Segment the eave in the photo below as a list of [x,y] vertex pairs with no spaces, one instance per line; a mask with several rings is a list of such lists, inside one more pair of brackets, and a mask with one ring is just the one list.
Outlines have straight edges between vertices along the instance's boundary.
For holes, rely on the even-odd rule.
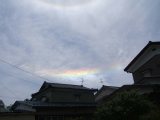
[[152,45],[160,45],[160,42],[155,42],[149,41],[149,42],[138,54],[127,66],[124,70],[125,71],[131,73],[131,71],[129,71],[129,69],[139,58],[140,57],[144,54],[145,51]]

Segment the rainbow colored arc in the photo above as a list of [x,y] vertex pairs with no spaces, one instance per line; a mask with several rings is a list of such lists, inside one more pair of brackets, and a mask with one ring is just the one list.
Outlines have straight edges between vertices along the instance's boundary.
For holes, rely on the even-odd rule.
[[100,71],[97,69],[84,69],[70,70],[58,71],[49,69],[45,69],[37,72],[36,73],[41,75],[42,76],[46,76],[61,77],[66,78],[70,77],[71,78],[76,77],[80,77],[84,76],[91,75],[98,73]]

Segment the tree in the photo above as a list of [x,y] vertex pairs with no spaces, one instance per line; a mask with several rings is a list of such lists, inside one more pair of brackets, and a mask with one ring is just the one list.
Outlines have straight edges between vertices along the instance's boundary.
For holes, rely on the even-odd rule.
[[143,96],[138,94],[138,93],[134,91],[129,91],[131,92],[125,92],[117,94],[114,98],[102,106],[98,108],[98,109],[95,115],[95,119],[98,120],[140,120],[142,116],[148,114],[152,110],[153,106],[153,104]]

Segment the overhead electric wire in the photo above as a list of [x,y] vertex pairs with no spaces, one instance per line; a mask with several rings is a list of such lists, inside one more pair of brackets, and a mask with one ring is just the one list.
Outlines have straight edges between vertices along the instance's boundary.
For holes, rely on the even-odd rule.
[[[45,78],[37,75],[29,71],[25,70],[21,68],[6,61],[2,59],[0,59],[0,62],[4,63],[10,66],[23,72],[31,75],[34,77],[36,77],[42,79],[46,81],[52,81],[50,80]],[[23,99],[17,96],[19,95],[17,95],[11,90],[1,82],[1,86],[2,86],[8,90],[8,92],[10,92],[11,93],[13,97],[8,97],[9,98],[17,98],[15,99],[19,98],[17,99]],[[19,78],[11,74],[5,73],[6,74],[11,77],[18,79],[24,80],[25,79]],[[6,97],[7,99],[7,96],[5,96]],[[26,79],[25,81],[27,81]],[[30,82],[31,82],[31,81],[30,80]],[[1,97],[2,97],[2,96],[1,95]]]
[[[18,93],[18,91],[17,90],[13,90],[13,87],[12,90],[8,87],[6,85],[4,85],[4,83],[1,82],[1,85],[0,86],[1,86],[6,89],[8,92],[10,92],[13,97],[10,97],[10,98],[18,98],[18,99],[22,99],[21,97],[17,97],[21,95],[17,95],[16,93]],[[2,73],[3,76],[4,74],[18,80],[22,80],[27,82],[31,82],[31,81],[29,81],[22,78],[20,78],[16,76],[9,73],[6,73],[6,72]],[[37,85],[41,85],[37,83]],[[12,92],[15,91],[15,92]],[[0,73],[1,74],[1,73]],[[32,82],[33,83],[33,82]],[[34,84],[35,84],[35,83]],[[9,98],[9,97],[8,98]]]
[[[9,98],[17,99],[17,97],[13,96],[6,96],[0,95],[0,97],[8,99]],[[20,98],[18,99],[22,99],[24,98]]]
[[[18,77],[12,74],[6,73],[6,72],[2,74],[6,74],[6,75],[18,80],[22,80],[27,82],[31,82],[35,84],[35,82],[30,81],[23,78]],[[41,85],[39,84],[37,83],[37,85]]]
[[12,97],[20,99],[22,98],[18,97],[17,93],[16,95],[15,92],[12,91],[14,90],[11,90],[2,83],[1,82],[1,86],[5,88],[7,90],[9,90],[7,91],[11,93]]
[[38,78],[42,79],[46,81],[47,80],[48,81],[52,81],[48,79],[35,74],[29,71],[23,69],[19,67],[8,62],[2,59],[0,59],[0,62],[2,62],[11,66],[12,66],[12,67],[24,72],[25,73],[27,73]]

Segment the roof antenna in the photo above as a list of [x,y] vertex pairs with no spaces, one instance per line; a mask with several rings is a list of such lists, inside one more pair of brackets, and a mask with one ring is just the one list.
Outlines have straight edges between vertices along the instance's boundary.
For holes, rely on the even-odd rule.
[[83,86],[84,80],[85,79],[81,78],[81,86]]
[[103,87],[103,83],[104,83],[102,79],[100,79],[100,83],[102,84]]

